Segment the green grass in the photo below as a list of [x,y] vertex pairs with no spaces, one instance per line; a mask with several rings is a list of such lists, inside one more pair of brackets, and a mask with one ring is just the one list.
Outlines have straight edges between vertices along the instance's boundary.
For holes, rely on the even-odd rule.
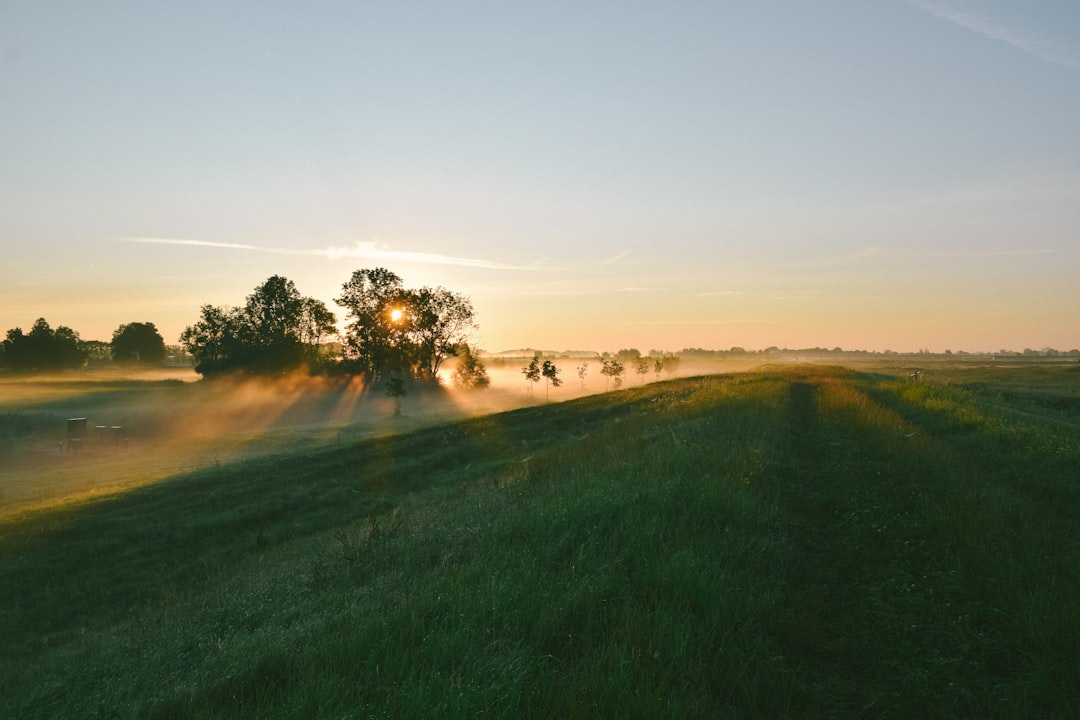
[[1080,433],[1059,421],[1017,413],[984,401],[997,390],[961,382],[905,383],[888,376],[808,366],[671,381],[357,442],[252,458],[203,469],[111,497],[19,517],[0,528],[0,717],[660,717],[743,718],[1074,717],[1080,714],[1080,533],[1077,528]]

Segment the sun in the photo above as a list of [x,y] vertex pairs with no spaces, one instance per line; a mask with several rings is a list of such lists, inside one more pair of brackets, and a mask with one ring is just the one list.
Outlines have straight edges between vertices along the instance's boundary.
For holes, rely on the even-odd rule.
[[391,310],[390,317],[391,321],[395,323],[400,322],[403,316],[403,312],[400,308],[396,308]]

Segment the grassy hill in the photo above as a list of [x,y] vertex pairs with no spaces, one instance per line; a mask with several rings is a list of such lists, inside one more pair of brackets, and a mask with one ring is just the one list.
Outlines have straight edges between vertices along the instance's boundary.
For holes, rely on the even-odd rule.
[[805,366],[675,380],[381,437],[226,462],[112,496],[4,521],[0,536],[0,718],[348,717],[763,717],[1077,717],[1080,711],[1080,430],[1075,406],[1044,391],[1004,395],[990,383],[910,383],[884,375]]

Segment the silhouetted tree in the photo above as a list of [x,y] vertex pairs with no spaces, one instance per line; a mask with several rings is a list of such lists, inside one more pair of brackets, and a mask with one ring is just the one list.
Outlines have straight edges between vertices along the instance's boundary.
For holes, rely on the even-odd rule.
[[473,307],[467,297],[442,287],[406,289],[400,277],[385,268],[357,270],[335,301],[350,311],[345,338],[347,358],[361,370],[376,375],[389,371],[410,372],[417,377],[430,381],[436,381],[441,364],[467,342],[469,335],[475,328]]
[[636,371],[641,377],[641,383],[644,384],[645,378],[649,371],[651,364],[648,357],[639,357],[635,363]]
[[200,310],[200,320],[193,325],[186,328],[180,335],[180,343],[195,360],[194,369],[202,375],[229,368],[230,362],[241,347],[240,332],[242,318],[239,310],[208,305],[203,305]]
[[384,268],[357,270],[343,286],[341,295],[334,301],[347,309],[349,319],[344,336],[345,358],[361,371],[377,375],[402,364],[402,347],[406,342],[406,332],[410,319],[407,312],[403,282],[399,276]]
[[485,366],[466,342],[457,349],[458,361],[452,376],[455,385],[469,389],[483,389],[489,387],[491,382]]
[[418,377],[434,380],[443,361],[448,357],[454,355],[461,346],[467,347],[467,337],[476,328],[472,304],[465,296],[440,287],[435,288],[423,287],[417,290],[407,292],[404,299],[410,322],[408,332],[414,352],[414,363]]
[[54,331],[44,318],[38,318],[29,333],[24,334],[20,327],[9,330],[3,343],[3,355],[8,367],[14,370],[59,370],[76,368],[83,364],[85,357],[78,334],[73,330],[65,326],[58,326]]
[[3,359],[4,366],[14,370],[27,370],[33,368],[28,339],[20,327],[7,330],[6,338],[0,347],[0,355]]
[[660,380],[660,375],[664,367],[665,359],[661,356],[655,358],[654,363],[654,370],[657,380]]
[[384,391],[386,396],[394,399],[394,416],[401,415],[402,399],[408,395],[402,377],[393,377],[388,380]]
[[610,378],[615,388],[620,387],[622,382],[622,375],[624,372],[624,367],[620,361],[614,358],[601,358],[602,365],[601,374],[606,377]]
[[545,380],[545,399],[548,399],[550,387],[559,387],[563,381],[558,377],[560,370],[549,360],[544,360],[541,373]]
[[304,354],[301,335],[304,331],[304,301],[292,281],[275,274],[257,288],[247,298],[242,314],[239,329],[242,348],[242,362],[247,369],[264,370],[280,370],[295,367],[301,363]]
[[527,393],[532,396],[533,389],[533,385],[539,381],[541,377],[541,371],[540,367],[539,354],[535,354],[530,363],[521,370],[527,381]]
[[113,333],[110,345],[113,360],[122,363],[159,364],[163,362],[166,353],[164,340],[153,323],[149,322],[136,322],[122,325]]
[[577,374],[579,378],[580,385],[582,389],[584,388],[585,380],[588,370],[589,364],[590,363],[586,362],[576,368]]
[[302,298],[303,306],[299,333],[301,342],[308,356],[308,361],[317,363],[320,359],[320,350],[326,338],[336,333],[336,317],[326,306],[323,302],[309,297]]
[[274,372],[295,368],[317,356],[317,343],[334,329],[334,317],[320,301],[301,296],[293,282],[276,274],[259,286],[247,298],[244,307],[230,309],[203,305],[199,322],[185,329],[181,335],[181,343],[196,360],[196,371],[204,374],[233,369],[261,372]]

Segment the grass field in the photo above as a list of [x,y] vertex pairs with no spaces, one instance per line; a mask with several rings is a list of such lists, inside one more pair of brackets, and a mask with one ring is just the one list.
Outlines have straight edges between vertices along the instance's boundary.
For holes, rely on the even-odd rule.
[[[410,426],[342,434],[342,416],[313,413],[322,422],[249,429],[247,451],[215,457],[204,443],[184,467],[114,486],[108,493],[59,485],[48,501],[30,497],[26,472],[48,473],[73,461],[10,469],[0,475],[11,509],[0,531],[0,717],[203,718],[386,717],[1072,718],[1080,714],[1080,368],[936,367],[919,384],[882,370],[775,364],[740,373],[684,378],[478,417],[436,416]],[[20,437],[36,437],[40,408],[19,412]],[[198,387],[154,384],[180,408]]]

